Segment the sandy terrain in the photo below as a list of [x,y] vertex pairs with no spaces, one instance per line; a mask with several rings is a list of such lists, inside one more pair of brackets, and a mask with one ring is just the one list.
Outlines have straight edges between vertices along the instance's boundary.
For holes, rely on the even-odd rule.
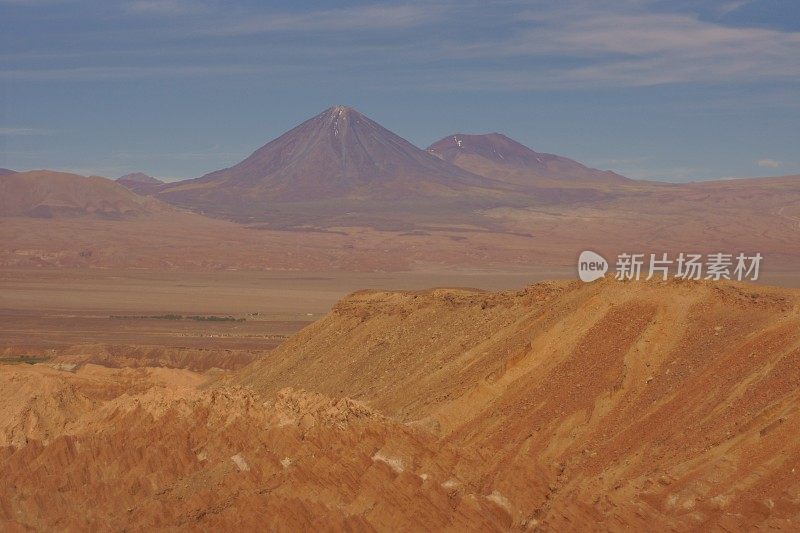
[[796,530],[800,525],[800,450],[797,432],[800,379],[800,291],[729,283],[602,283],[545,282],[506,292],[454,289],[358,292],[338,302],[328,314],[241,370],[165,368],[117,368],[55,359],[40,364],[0,364],[0,472],[6,481],[0,489],[0,523],[5,530],[164,529],[240,528],[386,530],[750,530],[757,527]]
[[[40,269],[0,269],[0,356],[51,356],[69,353],[74,356],[79,348],[98,357],[110,347],[129,347],[130,357],[142,357],[143,349],[236,350],[256,356],[274,348],[290,335],[326,314],[337,301],[352,292],[365,288],[405,290],[416,290],[431,287],[470,287],[491,290],[509,289],[545,279],[574,276],[572,269],[549,269],[496,272],[488,271],[446,271],[374,273],[318,272],[249,272],[245,271],[193,272],[105,269]],[[764,282],[790,287],[800,287],[800,274],[788,271],[765,273]]]
[[[764,272],[796,271],[800,262],[800,180],[797,176],[676,185],[643,182],[599,183],[594,187],[538,186],[529,192],[505,191],[501,197],[455,205],[429,200],[347,199],[324,207],[344,212],[331,218],[326,210],[318,221],[302,202],[291,208],[309,216],[284,226],[264,222],[240,224],[182,210],[150,197],[139,196],[110,180],[44,171],[4,176],[8,197],[0,208],[0,268],[97,268],[189,271],[400,272],[462,269],[503,271],[539,268],[573,268],[578,253],[589,248],[612,258],[621,253],[759,252],[765,257]],[[282,221],[280,212],[268,216]]]
[[205,370],[214,367],[229,369],[238,368],[273,349],[290,335],[327,313],[340,298],[362,287],[412,289],[434,286],[471,286],[492,289],[509,288],[556,275],[564,271],[477,272],[378,273],[262,272],[223,271],[219,272],[185,272],[105,269],[40,269],[0,269],[0,359],[17,359],[24,356],[55,358],[59,361],[99,363],[114,366],[165,366]]

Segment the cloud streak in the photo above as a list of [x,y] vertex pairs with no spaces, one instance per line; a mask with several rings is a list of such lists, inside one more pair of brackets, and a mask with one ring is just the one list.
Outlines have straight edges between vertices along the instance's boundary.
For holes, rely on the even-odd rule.
[[[380,3],[306,11],[266,11],[257,7],[239,8],[207,1],[167,0],[139,0],[126,4],[120,20],[139,23],[85,34],[86,43],[104,43],[89,47],[83,56],[68,46],[46,50],[27,50],[17,60],[12,49],[5,55],[14,68],[0,66],[2,79],[39,80],[114,80],[155,78],[270,75],[277,68],[295,67],[295,72],[329,68],[350,72],[353,79],[369,85],[375,69],[398,81],[396,87],[474,90],[542,90],[660,86],[670,84],[709,84],[778,82],[793,83],[800,81],[800,32],[756,27],[736,27],[701,19],[692,13],[656,11],[648,0],[536,2],[506,2],[489,5],[472,1],[432,3],[420,0],[397,4]],[[69,53],[69,63],[36,68],[36,61],[47,62],[47,53]],[[718,9],[732,13],[748,3],[739,0],[722,3]],[[99,50],[104,50],[102,66],[97,58]]]
[[376,31],[414,27],[429,22],[441,13],[441,9],[410,4],[392,5],[376,4],[363,6],[316,11],[305,13],[274,13],[242,17],[199,30],[197,34],[217,36],[236,36],[266,33],[306,32],[313,31],[331,32],[354,31]]
[[535,61],[542,58],[558,59],[561,63],[546,70],[527,73],[515,68],[512,77],[499,73],[514,88],[601,86],[646,86],[675,83],[722,83],[728,81],[757,81],[767,79],[797,80],[800,76],[800,33],[760,28],[728,27],[689,15],[603,10],[585,8],[577,9],[573,7],[518,14],[520,19],[528,23],[507,39],[455,46],[449,50],[453,58],[463,60],[512,58]]
[[184,0],[137,0],[129,4],[124,8],[127,12],[135,14],[174,15],[202,12],[206,10],[205,6],[200,2],[188,2]]
[[112,66],[34,69],[27,70],[21,69],[0,71],[0,80],[15,81],[107,81],[128,80],[152,78],[174,78],[228,76],[263,75],[276,70],[254,65],[206,65],[202,66]]
[[779,168],[782,166],[781,162],[773,159],[765,158],[757,161],[757,164],[759,167],[775,169]]
[[0,136],[32,136],[47,135],[51,133],[51,131],[46,129],[37,128],[17,127],[0,127]]

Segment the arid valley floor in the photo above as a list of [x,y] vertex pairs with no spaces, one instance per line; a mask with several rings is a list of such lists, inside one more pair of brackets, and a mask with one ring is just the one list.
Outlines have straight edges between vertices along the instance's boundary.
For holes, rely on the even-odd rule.
[[511,289],[532,282],[567,275],[564,269],[499,273],[485,272],[330,273],[312,272],[187,272],[110,269],[4,269],[0,273],[0,337],[3,341],[0,349],[6,358],[22,357],[43,358],[78,352],[98,357],[113,348],[139,354],[146,347],[173,350],[196,350],[195,363],[205,369],[217,366],[230,369],[224,361],[232,350],[239,355],[239,363],[272,349],[290,335],[325,315],[337,301],[352,292],[362,289],[420,289],[446,286],[479,287],[489,289]]

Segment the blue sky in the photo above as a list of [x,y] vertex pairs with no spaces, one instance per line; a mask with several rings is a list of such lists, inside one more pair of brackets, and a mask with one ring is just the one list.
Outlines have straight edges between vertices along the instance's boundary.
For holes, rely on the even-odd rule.
[[0,166],[17,169],[50,168],[114,177],[135,170],[170,179],[193,177],[238,162],[259,146],[333,104],[351,105],[422,148],[449,133],[502,132],[540,151],[555,153],[635,178],[673,180],[800,174],[800,2],[793,0],[624,0],[381,2],[225,2],[213,0],[136,0],[130,1],[0,0]]

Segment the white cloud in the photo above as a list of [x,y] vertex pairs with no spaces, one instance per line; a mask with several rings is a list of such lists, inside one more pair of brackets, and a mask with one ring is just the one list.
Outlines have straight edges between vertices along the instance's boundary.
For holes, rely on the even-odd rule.
[[50,80],[71,81],[122,80],[126,79],[219,76],[263,74],[276,70],[264,67],[243,65],[203,65],[199,66],[145,66],[141,67],[119,66],[83,67],[0,71],[0,80],[52,81]]
[[[409,0],[400,4],[380,3],[311,11],[268,11],[255,7],[232,6],[210,0],[135,0],[126,9],[132,13],[173,16],[166,25],[149,25],[145,30],[133,24],[114,33],[115,39],[135,45],[96,49],[40,71],[31,66],[0,72],[0,79],[47,80],[131,79],[157,77],[274,74],[276,68],[347,70],[365,84],[395,76],[398,85],[439,89],[466,89],[549,90],[609,87],[644,87],[668,84],[725,84],[800,81],[800,32],[756,27],[732,27],[686,14],[656,10],[650,0],[569,0],[536,3],[511,1],[490,7],[472,0],[446,1]],[[89,55],[102,55],[109,66],[78,64]],[[720,10],[743,7],[744,0],[731,0],[720,5]],[[240,39],[244,36],[264,36],[265,45],[256,38]],[[120,65],[122,59],[130,58],[134,66]],[[382,69],[383,77],[371,76],[375,69]],[[106,32],[93,36],[102,43]],[[160,66],[170,61],[176,68]],[[220,64],[230,57],[232,65]]]
[[753,3],[754,0],[732,0],[734,1],[727,2],[721,5],[718,9],[719,13],[723,15],[726,15],[736,11],[749,4]]
[[542,58],[557,58],[561,61],[546,70],[520,69],[498,74],[516,88],[591,86],[646,86],[673,83],[721,83],[729,81],[761,81],[765,79],[800,79],[800,33],[763,28],[732,27],[701,20],[694,15],[647,12],[629,5],[619,8],[604,3],[595,8],[590,5],[570,3],[564,6],[517,14],[517,19],[526,24],[506,39],[451,45],[448,52],[453,58],[466,60],[511,58],[536,60]]
[[370,5],[315,11],[303,13],[273,13],[262,15],[238,15],[236,19],[218,21],[212,26],[197,32],[206,35],[229,36],[279,32],[376,30],[413,27],[437,18],[443,9],[430,6],[422,6],[409,4],[397,5],[374,4]]
[[0,0],[0,4],[4,4],[15,5],[26,7],[36,7],[42,5],[48,4],[59,3],[64,0]]
[[0,136],[27,136],[46,135],[50,133],[50,130],[38,128],[14,127],[0,127]]
[[765,158],[757,161],[757,165],[760,167],[776,169],[782,166],[781,162],[773,159]]
[[199,2],[187,2],[183,0],[137,0],[127,5],[125,9],[130,13],[143,14],[168,15],[178,15],[200,11],[204,11],[205,7]]

